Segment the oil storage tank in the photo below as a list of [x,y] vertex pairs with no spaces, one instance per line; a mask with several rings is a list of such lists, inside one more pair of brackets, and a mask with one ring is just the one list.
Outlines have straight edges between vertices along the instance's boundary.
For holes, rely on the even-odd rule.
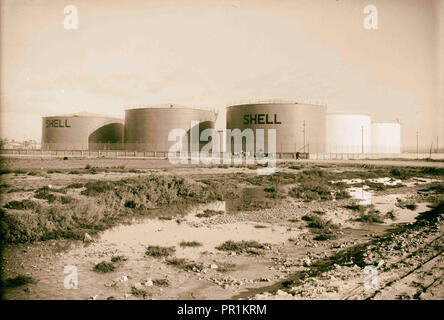
[[[124,139],[126,150],[167,152],[177,142],[168,140],[169,133],[174,129],[182,129],[186,131],[189,143],[188,150],[191,144],[190,139],[192,128],[192,122],[197,122],[199,135],[206,129],[214,129],[214,123],[216,119],[216,113],[212,111],[199,108],[194,108],[183,106],[170,104],[166,105],[160,105],[141,108],[127,109],[125,112],[125,124]],[[198,143],[201,147],[209,142],[208,141]]]
[[369,115],[359,114],[327,114],[327,153],[369,153],[371,150],[371,118]]
[[96,114],[90,113],[77,113],[63,115],[42,117],[42,150],[113,150],[122,149],[123,145],[123,127],[124,123],[123,119]]
[[[268,153],[268,129],[276,129],[276,152],[281,153],[293,153],[297,152],[324,153],[326,141],[326,107],[317,105],[305,104],[300,104],[296,102],[263,102],[247,104],[234,105],[227,108],[227,130],[239,129],[241,132],[248,128],[253,130],[255,145],[260,131],[256,129],[264,129],[264,153]],[[234,138],[228,138],[231,142],[231,150],[233,151]],[[258,147],[254,147],[255,153],[262,152]],[[242,148],[245,152],[246,144],[244,139]]]
[[401,153],[401,127],[399,123],[384,123],[380,122],[378,123],[374,122],[371,124],[372,140],[372,153],[382,153],[397,154]]

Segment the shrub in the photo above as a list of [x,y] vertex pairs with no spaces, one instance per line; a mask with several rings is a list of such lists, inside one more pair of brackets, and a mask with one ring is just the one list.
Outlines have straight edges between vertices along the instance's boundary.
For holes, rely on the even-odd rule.
[[173,247],[167,247],[153,246],[149,246],[146,250],[145,254],[146,256],[157,257],[166,257],[174,253],[175,252],[175,248]]
[[115,266],[111,263],[104,261],[102,261],[94,266],[93,270],[100,273],[105,273],[112,272],[115,270]]
[[198,263],[185,259],[173,258],[175,259],[170,259],[166,261],[167,264],[176,267],[185,271],[192,271],[199,272],[203,270],[204,268],[203,264]]
[[259,249],[261,250],[266,249],[266,245],[260,243],[256,241],[244,241],[236,242],[231,240],[227,240],[229,241],[226,241],[221,245],[215,248],[218,250],[223,251],[229,251],[238,253],[259,254],[259,252],[252,249]]
[[130,208],[132,209],[136,208],[136,203],[132,200],[127,200],[129,201],[125,201],[124,205],[126,208]]
[[74,189],[82,188],[85,186],[81,183],[74,183],[72,184],[71,184],[65,187],[65,189],[73,188]]
[[6,279],[3,284],[5,288],[15,288],[21,286],[23,286],[29,284],[33,284],[37,282],[32,278],[33,277],[22,275],[18,275],[17,277],[11,278]]
[[149,293],[145,290],[143,289],[139,289],[133,286],[131,289],[131,294],[135,296],[140,296],[144,298],[145,299],[148,295],[149,297]]
[[116,263],[123,262],[127,260],[128,259],[124,256],[123,256],[117,255],[119,256],[112,256],[111,258],[111,262]]
[[370,223],[382,223],[384,222],[379,213],[379,211],[372,209],[371,209],[366,212],[360,214],[360,217],[359,217],[355,220],[359,222]]
[[155,280],[151,280],[153,281],[153,285],[165,287],[169,286],[169,282],[168,279],[153,279]]
[[206,218],[211,217],[217,215],[223,214],[225,212],[223,211],[219,211],[208,209],[207,209],[202,212],[204,213],[200,213],[196,214],[196,217],[200,217],[200,218],[204,217]]
[[9,202],[4,205],[4,208],[18,210],[32,210],[36,208],[38,204],[32,200],[24,199],[25,200],[18,201],[14,200]]
[[305,182],[296,187],[292,188],[289,193],[290,197],[302,199],[303,201],[308,202],[315,200],[331,200],[333,199],[330,188],[327,185],[315,182]]
[[202,246],[202,243],[195,241],[182,241],[180,244],[181,247],[197,247]]
[[342,199],[346,199],[351,198],[351,196],[348,191],[344,190],[341,190],[335,193],[335,198],[338,200]]

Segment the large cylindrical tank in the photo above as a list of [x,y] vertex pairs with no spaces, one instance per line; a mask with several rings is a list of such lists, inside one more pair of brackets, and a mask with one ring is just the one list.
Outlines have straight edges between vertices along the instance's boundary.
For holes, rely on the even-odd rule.
[[372,141],[372,153],[384,153],[397,154],[401,153],[401,127],[399,123],[371,123]]
[[[196,108],[192,108],[173,105],[162,105],[144,108],[130,109],[125,110],[125,129],[124,138],[126,150],[153,151],[167,152],[177,142],[173,141],[168,141],[168,137],[171,130],[176,129],[182,129],[186,131],[189,143],[188,150],[191,144],[190,137],[192,121],[198,122],[199,137],[204,129],[214,128],[214,123],[216,119],[216,114],[212,111]],[[209,142],[199,142],[200,148]]]
[[371,150],[371,118],[369,115],[357,114],[327,114],[327,153],[369,153]]
[[[326,135],[326,107],[316,105],[293,103],[258,103],[256,104],[247,104],[230,106],[227,110],[227,129],[231,130],[236,129],[243,131],[248,128],[252,129],[256,140],[257,129],[264,129],[264,152],[268,153],[268,138],[267,129],[276,129],[276,152],[283,153],[289,152],[293,153],[298,152],[325,153]],[[260,152],[259,148],[255,148],[255,152]],[[245,149],[245,143],[243,147]]]
[[42,117],[42,150],[99,150],[122,149],[123,145],[123,119],[88,113],[79,113],[75,114]]

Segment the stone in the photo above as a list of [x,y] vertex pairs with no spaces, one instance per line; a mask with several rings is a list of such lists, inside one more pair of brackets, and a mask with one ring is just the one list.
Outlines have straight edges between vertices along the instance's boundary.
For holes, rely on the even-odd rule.
[[83,241],[84,242],[86,243],[91,242],[93,241],[92,237],[87,233],[85,233]]

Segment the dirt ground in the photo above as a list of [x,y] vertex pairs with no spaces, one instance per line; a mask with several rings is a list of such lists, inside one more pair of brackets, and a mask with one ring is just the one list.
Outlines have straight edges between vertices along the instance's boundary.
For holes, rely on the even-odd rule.
[[[265,206],[252,210],[250,206],[263,205],[267,195],[262,185],[245,187],[240,199],[217,201],[208,203],[160,207],[147,216],[135,218],[131,221],[104,231],[90,241],[59,239],[6,245],[3,249],[2,273],[5,280],[21,275],[33,279],[22,285],[10,286],[4,290],[4,299],[444,299],[444,260],[442,206],[434,210],[429,207],[431,198],[443,201],[442,189],[427,188],[434,183],[444,183],[443,175],[425,175],[405,178],[397,187],[380,190],[361,189],[362,197],[357,197],[319,201],[306,201],[288,196],[270,200]],[[3,193],[1,207],[13,200],[32,199],[34,190],[42,187],[61,188],[73,183],[103,180],[110,181],[156,174],[161,175],[170,174],[192,178],[225,176],[229,174],[254,176],[256,171],[243,167],[219,167],[173,166],[163,160],[72,159],[67,160],[9,159],[2,166],[12,171],[2,175]],[[290,169],[294,163],[278,166],[278,173],[298,173],[307,166],[334,173],[359,168],[363,165],[405,167],[444,167],[442,162],[365,160],[361,161],[299,161],[300,169]],[[315,240],[317,234],[306,217],[318,216],[334,225],[337,236],[331,239]],[[359,213],[351,208],[360,201],[368,201],[385,217],[377,223],[360,219]],[[227,241],[255,241],[263,245],[254,248],[223,250],[219,247]],[[174,248],[174,252],[165,256],[150,256],[146,254],[148,246]],[[114,267],[108,272],[98,272],[93,268],[101,262],[106,262]],[[416,217],[427,215],[429,211],[438,217],[423,224]],[[78,282],[77,288],[66,287],[69,277],[76,273]],[[108,169],[94,174],[80,171],[87,166]],[[81,188],[67,192],[71,197],[80,197]],[[284,193],[290,192],[294,184],[281,186]],[[195,246],[182,246],[181,242],[198,242]],[[409,209],[401,206],[405,203],[416,204]],[[201,216],[207,212],[215,212],[210,216]],[[81,172],[69,172],[76,168]],[[19,191],[7,192],[13,188]]]

